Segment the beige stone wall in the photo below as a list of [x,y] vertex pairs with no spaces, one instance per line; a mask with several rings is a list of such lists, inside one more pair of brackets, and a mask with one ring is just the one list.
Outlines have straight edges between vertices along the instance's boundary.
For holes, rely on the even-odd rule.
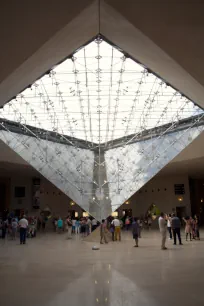
[[[139,216],[145,213],[153,202],[160,210],[166,213],[171,213],[174,208],[181,206],[186,206],[186,213],[189,214],[191,213],[190,196],[188,176],[177,176],[173,175],[175,176],[155,177],[143,187],[140,192],[138,192],[129,200],[130,204],[128,205],[124,204],[120,209],[120,215],[123,209],[132,209],[134,216]],[[183,196],[183,201],[181,202],[178,201],[178,195],[175,195],[174,190],[174,184],[185,184],[185,193]]]

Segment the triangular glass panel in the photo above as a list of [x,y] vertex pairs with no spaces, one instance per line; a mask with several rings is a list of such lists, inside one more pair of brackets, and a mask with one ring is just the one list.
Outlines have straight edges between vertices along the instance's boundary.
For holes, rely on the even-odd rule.
[[156,174],[202,132],[204,125],[203,110],[144,66],[133,59],[126,53],[109,42],[103,36],[98,36],[76,51],[66,59],[54,67],[6,104],[0,111],[0,138],[16,152],[85,210],[98,219],[107,217]]

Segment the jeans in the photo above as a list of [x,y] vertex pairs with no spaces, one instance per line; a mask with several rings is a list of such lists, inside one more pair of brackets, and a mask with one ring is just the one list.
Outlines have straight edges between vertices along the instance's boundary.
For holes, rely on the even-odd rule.
[[25,228],[20,228],[20,243],[23,244],[21,243],[25,244],[26,240],[26,235],[27,229]]
[[178,236],[179,243],[181,244],[182,242],[181,241],[180,228],[174,228],[173,230],[174,244],[178,243],[177,242],[177,237],[175,236]]
[[80,226],[75,226],[75,233],[78,234],[80,233]]
[[169,238],[172,239],[172,229],[173,228],[169,227],[168,226]]

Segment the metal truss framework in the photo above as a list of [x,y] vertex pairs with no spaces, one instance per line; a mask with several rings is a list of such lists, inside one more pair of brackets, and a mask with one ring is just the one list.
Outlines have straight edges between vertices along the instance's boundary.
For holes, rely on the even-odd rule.
[[99,35],[48,72],[10,101],[0,111],[0,138],[41,173],[83,208],[98,219],[106,217],[141,187],[203,131],[203,110],[144,66],[134,60],[127,54]]

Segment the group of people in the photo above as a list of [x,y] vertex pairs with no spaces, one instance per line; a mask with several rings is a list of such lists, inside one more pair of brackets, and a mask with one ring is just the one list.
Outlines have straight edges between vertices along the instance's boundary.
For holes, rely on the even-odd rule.
[[28,231],[29,223],[25,216],[23,216],[19,221],[17,217],[9,218],[11,217],[5,218],[1,218],[0,221],[1,238],[4,239],[5,239],[7,235],[11,236],[11,239],[15,240],[18,231],[19,229],[20,237],[20,244],[25,244],[26,242],[26,238],[32,230]]
[[[182,245],[183,244],[181,238],[181,220],[174,214],[170,215],[172,214],[167,215],[163,213],[162,212],[158,220],[159,224],[159,228],[161,233],[162,239],[161,247],[162,251],[167,249],[165,244],[166,240],[167,228],[169,233],[169,237],[170,241],[173,237],[175,246],[177,243],[177,237],[180,245]],[[200,240],[199,223],[199,219],[196,215],[194,218],[190,217],[187,217],[182,219],[185,223],[185,227],[186,241],[188,241],[188,237],[189,237],[191,242],[193,238],[194,239]]]
[[[145,222],[142,219],[125,217],[124,221],[120,220],[116,217],[110,217],[106,220],[102,220],[100,227],[100,244],[108,243],[109,233],[111,241],[121,241],[121,230],[124,224],[126,230],[132,229],[133,238],[135,241],[135,247],[138,247],[138,239],[141,238],[141,233]],[[0,218],[0,235],[4,240],[8,234],[14,241],[19,230],[20,235],[20,244],[26,244],[26,237],[35,237],[39,223],[39,218],[35,217],[28,217],[27,219],[25,215],[19,220],[14,216],[9,216],[6,218]],[[81,234],[82,237],[86,237],[99,226],[99,224],[96,219],[87,217],[80,218],[72,218],[68,215],[63,221],[61,217],[53,218],[53,223],[55,231],[59,233],[66,230],[68,234],[68,238],[71,238],[72,234]],[[177,243],[177,238],[180,245],[182,245],[181,232],[181,220],[174,214],[167,215],[162,212],[158,220],[161,237],[161,249],[166,251],[166,243],[167,229],[169,234],[169,239],[174,241],[175,246]],[[182,219],[185,224],[186,241],[188,241],[188,237],[192,242],[192,239],[200,240],[199,223],[199,219],[196,215],[194,218],[188,217]]]
[[[100,242],[101,244],[106,243],[108,243],[108,238],[110,232],[112,236],[112,241],[121,241],[121,231],[122,225],[121,221],[117,217],[113,218],[109,217],[107,220],[103,219],[100,226]],[[141,219],[136,218],[130,219],[128,216],[125,220],[125,226],[126,224],[127,225],[126,221],[129,220],[128,225],[128,227],[126,226],[125,227],[127,231],[131,227],[133,238],[135,241],[135,247],[138,247],[138,239],[141,238],[141,234],[143,226],[143,223]]]
[[89,234],[97,228],[98,224],[97,220],[93,218],[92,219],[87,217],[79,218],[81,219],[77,218],[68,216],[63,220],[61,217],[55,218],[53,219],[54,229],[56,232],[60,233],[63,231],[68,231],[68,236],[70,237],[71,234],[81,234],[83,238],[84,237],[88,236]]

